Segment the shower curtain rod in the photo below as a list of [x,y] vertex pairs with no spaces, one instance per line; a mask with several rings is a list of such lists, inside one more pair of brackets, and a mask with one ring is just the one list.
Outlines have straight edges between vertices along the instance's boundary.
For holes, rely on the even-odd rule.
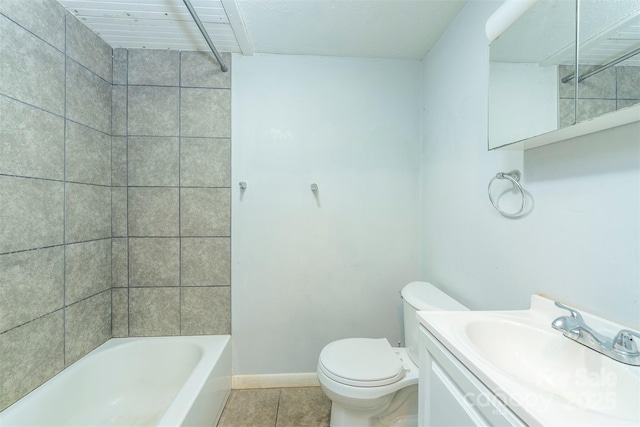
[[[598,67],[591,71],[580,76],[578,81],[580,82],[590,77],[623,61],[640,53],[640,47],[620,57],[610,61]],[[573,73],[561,79],[561,83],[566,83],[575,77],[575,73]]]
[[212,52],[218,62],[219,62],[221,70],[224,72],[228,72],[228,67],[226,66],[221,58],[219,53],[215,47],[208,34],[204,26],[192,5],[189,0],[183,0],[184,3],[191,15],[199,29]]

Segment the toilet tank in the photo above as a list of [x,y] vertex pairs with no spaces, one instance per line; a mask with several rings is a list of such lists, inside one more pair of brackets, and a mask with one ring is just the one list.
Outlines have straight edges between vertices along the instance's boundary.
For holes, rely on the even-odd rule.
[[410,358],[418,366],[418,360],[419,323],[416,317],[416,311],[465,311],[469,309],[428,282],[411,282],[402,289],[401,293],[403,301],[404,325],[404,331],[405,345]]

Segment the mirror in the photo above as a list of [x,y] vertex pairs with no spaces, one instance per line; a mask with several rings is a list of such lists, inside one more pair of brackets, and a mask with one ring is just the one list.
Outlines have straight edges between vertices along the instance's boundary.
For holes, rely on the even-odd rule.
[[[640,1],[636,0],[538,0],[531,8],[496,39],[490,45],[489,120],[489,150],[574,125],[640,103]],[[575,76],[576,68],[576,26],[577,4],[579,4],[579,50],[577,55],[579,74],[577,96]]]

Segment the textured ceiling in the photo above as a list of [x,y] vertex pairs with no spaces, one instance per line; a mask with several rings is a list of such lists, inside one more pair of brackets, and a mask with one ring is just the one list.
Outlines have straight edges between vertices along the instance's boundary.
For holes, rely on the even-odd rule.
[[[491,61],[554,64],[572,64],[575,48],[575,5],[572,1],[540,0],[530,10],[491,44]],[[580,63],[601,64],[640,47],[640,0],[582,0],[580,14]],[[624,65],[639,65],[640,55],[633,59],[626,61]]]
[[283,0],[272,1],[256,0],[242,0],[239,5],[256,52],[273,53],[302,54],[422,59],[463,6],[465,1],[449,0],[445,1],[429,0],[416,1],[400,0],[373,1]]
[[[422,59],[467,0],[190,0],[218,50],[223,52],[301,54],[339,56]],[[184,4],[182,0],[57,0],[113,47],[194,50],[209,50]]]

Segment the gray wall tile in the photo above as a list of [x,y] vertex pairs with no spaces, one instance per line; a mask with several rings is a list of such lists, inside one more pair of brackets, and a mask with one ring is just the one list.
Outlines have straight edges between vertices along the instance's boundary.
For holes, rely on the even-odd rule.
[[47,181],[35,179],[0,176],[0,253],[57,245],[63,244],[64,223],[64,184],[60,182]]
[[129,289],[129,332],[130,336],[171,336],[180,334],[180,303],[179,288],[133,288]]
[[67,12],[66,21],[66,27],[67,55],[107,81],[112,82],[112,48],[95,33],[69,12]]
[[630,100],[626,100],[618,99],[617,102],[616,108],[619,109],[626,108],[637,104],[640,103],[640,99]]
[[111,236],[111,188],[80,184],[66,184],[66,242],[69,243],[106,238]]
[[130,137],[128,141],[128,155],[129,185],[134,186],[177,186],[179,183],[179,141],[177,137]]
[[116,288],[119,287],[128,287],[128,243],[126,238],[112,238],[112,271],[111,275],[112,281],[112,287]]
[[571,80],[566,83],[562,83],[562,79],[567,76],[574,74],[575,68],[573,65],[559,65],[558,68],[559,99],[573,99],[575,93],[574,80]]
[[231,145],[229,139],[200,138],[182,138],[180,148],[181,152],[180,169],[180,185],[185,186],[196,186],[229,187],[231,175],[230,167],[231,159]]
[[586,99],[578,99],[578,109],[577,120],[578,122],[590,119],[591,118],[599,116],[606,113],[611,112],[616,110],[616,100]]
[[128,50],[121,48],[114,48],[113,51],[113,81],[112,81],[114,85],[123,84],[127,84],[127,64]]
[[65,323],[65,363],[68,366],[82,357],[106,341],[111,337],[111,291],[109,290],[83,300],[66,308]]
[[152,286],[156,287],[165,286],[178,286],[180,278],[180,239],[176,238],[129,238],[129,287],[139,287]]
[[181,223],[181,236],[230,236],[230,190],[223,188],[185,188],[181,190],[181,215],[180,219]]
[[82,125],[67,120],[66,147],[65,151],[66,161],[66,180],[69,181],[102,185],[111,185],[111,137],[107,134],[102,133]]
[[112,137],[112,186],[127,186],[127,137]]
[[558,110],[558,119],[559,127],[564,127],[569,126],[575,123],[574,99],[559,99]]
[[62,246],[41,249],[10,254],[0,255],[0,309],[0,333],[12,328],[59,309],[63,306],[64,292],[64,250]]
[[127,87],[114,85],[112,88],[112,135],[127,135]]
[[229,72],[222,72],[218,63],[213,54],[208,52],[188,51],[183,51],[181,54],[181,87],[188,87],[225,88],[231,88],[231,53],[221,53],[222,60],[229,68]]
[[177,87],[130,86],[128,89],[128,134],[133,135],[156,136],[178,136],[179,132],[179,91]]
[[222,237],[220,238],[183,238],[181,244],[181,286],[230,286],[230,238]]
[[67,245],[66,252],[65,285],[66,289],[65,294],[66,305],[72,304],[80,300],[96,294],[111,287],[111,239],[100,240]]
[[53,0],[2,0],[0,3],[0,13],[8,17],[56,48],[64,52],[65,48],[65,40],[64,9],[61,4]]
[[0,335],[0,353],[2,357],[2,369],[0,369],[0,410],[2,410],[59,372],[64,368],[64,320],[63,311],[60,310],[8,331]]
[[106,133],[111,133],[111,84],[102,79],[95,74],[73,61],[67,61],[67,118]]
[[[578,99],[578,111],[576,119],[579,122],[616,110],[616,100],[600,99]],[[563,127],[573,124],[573,118],[574,104],[573,100],[568,100],[560,99],[559,105],[560,121],[560,126]]]
[[138,187],[130,187],[128,193],[128,210],[129,232],[129,236],[179,236],[179,190],[176,188],[162,188],[152,187],[148,188]]
[[112,331],[111,333],[113,337],[127,337],[129,334],[128,322],[129,324],[128,313],[129,308],[128,306],[129,290],[124,288],[114,289],[112,291]]
[[184,88],[181,93],[180,117],[181,123],[181,135],[188,137],[221,137],[226,138],[230,137],[231,120],[230,117],[230,90],[222,89],[206,89]]
[[223,334],[230,334],[230,287],[185,287],[180,289],[182,293],[181,304],[181,317],[182,321],[181,334],[186,335]]
[[[588,78],[579,83],[578,92],[581,99],[585,98],[612,99],[616,99],[616,72],[614,68],[610,68]],[[575,83],[573,79],[566,83],[559,83],[559,90],[560,98],[567,99],[573,99],[575,91]],[[560,79],[565,76],[573,73],[573,67],[559,66],[559,73]],[[581,74],[586,72],[583,66],[581,67]]]
[[[0,49],[2,56],[0,63],[0,92],[59,115],[64,115],[64,54],[2,16],[0,16]],[[38,82],[37,86],[32,82]]]
[[0,127],[2,134],[0,141],[0,173],[60,180],[64,179],[64,119],[60,117],[5,97],[0,96]]
[[127,187],[112,187],[112,193],[111,204],[112,236],[127,236]]
[[627,99],[636,100],[640,99],[640,67],[636,66],[619,66],[615,67],[617,74],[617,91],[619,99]]
[[147,85],[178,86],[180,77],[180,52],[175,50],[169,50],[129,49],[128,66],[128,83],[132,85]]

